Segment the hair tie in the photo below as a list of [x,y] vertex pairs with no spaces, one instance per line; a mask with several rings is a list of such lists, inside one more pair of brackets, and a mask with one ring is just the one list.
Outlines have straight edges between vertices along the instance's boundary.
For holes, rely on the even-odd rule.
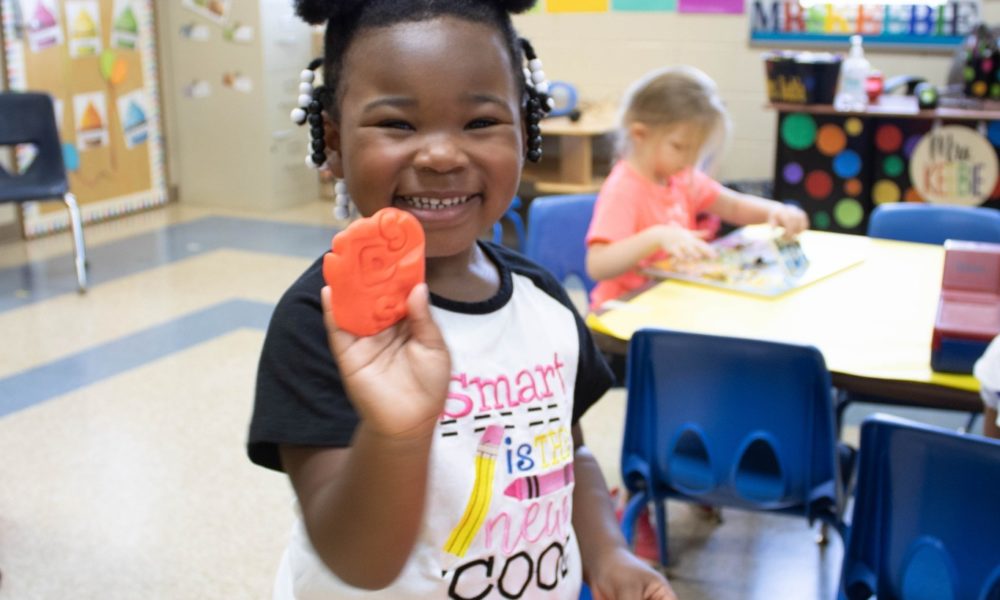
[[324,164],[326,159],[321,97],[325,90],[325,86],[314,86],[316,71],[324,63],[320,57],[311,61],[307,67],[300,74],[298,106],[290,112],[290,116],[293,122],[298,125],[309,124],[310,130],[310,140],[306,160],[307,167],[318,168]]
[[549,84],[546,78],[541,61],[537,56],[533,47],[527,39],[521,37],[520,41],[527,61],[527,66],[524,70],[526,90],[528,94],[526,109],[526,121],[528,140],[526,157],[532,162],[540,162],[542,155],[542,139],[540,127],[540,121],[552,108],[554,104],[549,94]]

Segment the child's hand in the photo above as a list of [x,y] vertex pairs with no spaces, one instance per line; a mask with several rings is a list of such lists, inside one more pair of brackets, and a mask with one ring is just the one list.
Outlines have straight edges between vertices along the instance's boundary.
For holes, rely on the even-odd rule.
[[399,438],[428,435],[443,409],[450,380],[450,355],[440,331],[430,314],[427,285],[422,283],[414,287],[407,299],[407,316],[401,321],[371,336],[360,337],[338,328],[332,315],[330,287],[324,287],[321,295],[329,345],[339,366],[344,386],[360,416],[372,430],[387,436]]
[[715,257],[715,251],[704,239],[709,233],[705,231],[695,231],[673,224],[654,225],[654,233],[661,248],[675,258],[681,260],[697,260]]
[[768,223],[773,226],[782,227],[784,230],[784,238],[793,238],[801,232],[809,227],[809,220],[807,214],[802,210],[796,206],[785,204],[780,204],[771,210],[768,216]]
[[589,584],[593,597],[597,600],[678,600],[667,580],[659,573],[624,548],[618,548],[603,557],[595,572],[591,573]]

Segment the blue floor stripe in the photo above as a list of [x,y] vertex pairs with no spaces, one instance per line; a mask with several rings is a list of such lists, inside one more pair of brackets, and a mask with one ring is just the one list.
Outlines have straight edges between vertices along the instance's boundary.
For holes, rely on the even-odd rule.
[[241,300],[233,300],[218,304],[162,324],[83,351],[73,355],[0,379],[0,418],[15,412],[77,389],[133,369],[241,328],[266,329],[273,307],[269,303]]
[[[305,258],[316,258],[329,248],[330,239],[337,230],[331,227],[228,217],[210,217],[164,227],[158,230],[101,245],[87,248],[89,285],[97,285],[177,261],[220,249],[234,249]],[[76,281],[70,240],[67,236],[67,254],[6,269],[0,269],[0,312],[9,310],[64,294],[76,294]]]

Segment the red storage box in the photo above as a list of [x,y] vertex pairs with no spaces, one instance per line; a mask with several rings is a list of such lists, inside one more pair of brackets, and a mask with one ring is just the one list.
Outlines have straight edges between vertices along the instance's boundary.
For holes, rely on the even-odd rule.
[[994,244],[948,240],[945,244],[946,252],[941,291],[932,340],[931,366],[936,371],[963,373],[972,373],[974,363],[982,355],[990,341],[1000,333],[1000,244]]

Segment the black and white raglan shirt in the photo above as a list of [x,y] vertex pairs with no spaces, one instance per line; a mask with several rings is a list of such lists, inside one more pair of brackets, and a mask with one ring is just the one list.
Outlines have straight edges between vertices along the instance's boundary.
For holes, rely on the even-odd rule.
[[[430,455],[428,492],[422,529],[407,565],[395,583],[376,593],[345,585],[321,563],[299,519],[283,557],[275,587],[275,598],[304,600],[338,598],[426,599],[431,598],[579,598],[582,576],[580,554],[572,524],[573,454],[572,428],[584,411],[608,390],[614,379],[583,321],[559,283],[547,271],[511,250],[485,242],[480,246],[499,270],[501,284],[495,296],[483,302],[462,303],[431,295],[431,314],[441,329],[451,355],[453,369],[446,405],[437,425]],[[282,444],[348,447],[359,418],[346,395],[327,343],[320,302],[322,260],[318,260],[289,288],[274,311],[261,356],[248,450],[252,462],[281,471],[278,446]]]

